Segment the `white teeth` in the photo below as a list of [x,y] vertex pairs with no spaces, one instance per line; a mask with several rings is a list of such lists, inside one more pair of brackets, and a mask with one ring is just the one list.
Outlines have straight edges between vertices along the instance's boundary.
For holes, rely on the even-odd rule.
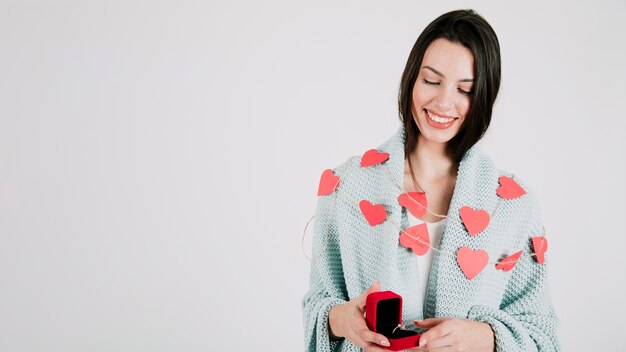
[[428,117],[432,120],[439,123],[448,123],[454,120],[454,118],[444,118],[436,116],[431,114],[430,111],[426,110]]

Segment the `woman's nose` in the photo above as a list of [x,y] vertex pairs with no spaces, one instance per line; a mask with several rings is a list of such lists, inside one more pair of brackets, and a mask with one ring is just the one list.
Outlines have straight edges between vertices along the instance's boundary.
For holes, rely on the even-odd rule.
[[453,104],[453,97],[452,92],[448,89],[440,89],[437,95],[436,100],[436,105],[440,110],[441,108],[440,112],[446,112]]

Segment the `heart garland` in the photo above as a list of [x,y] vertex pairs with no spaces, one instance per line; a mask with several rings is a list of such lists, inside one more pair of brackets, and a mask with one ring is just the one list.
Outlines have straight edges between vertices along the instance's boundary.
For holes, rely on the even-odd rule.
[[545,259],[544,255],[548,248],[548,244],[547,240],[548,239],[543,236],[539,236],[541,237],[533,237],[532,239],[532,243],[535,254],[535,258],[539,264],[544,264],[545,260]]
[[323,171],[320,179],[317,196],[325,196],[332,193],[336,190],[338,186],[340,181],[339,177],[335,175],[332,169],[327,169]]
[[468,206],[465,206],[460,209],[460,216],[464,225],[471,236],[475,236],[476,235],[486,228],[490,221],[490,217],[488,213],[484,210],[475,210]]
[[498,179],[501,186],[496,189],[496,194],[501,197],[507,199],[514,199],[526,194],[526,191],[517,183],[511,178],[506,176],[502,176]]
[[521,250],[503,259],[499,262],[496,265],[496,270],[502,270],[506,272],[510,271],[516,264],[518,260],[522,253],[522,251]]
[[485,268],[488,263],[489,259],[488,253],[482,249],[474,250],[466,246],[462,246],[457,253],[457,260],[458,264],[462,271],[469,280],[471,280],[479,274]]
[[367,200],[361,200],[359,204],[360,209],[362,213],[367,221],[371,226],[375,226],[385,221],[386,217],[386,211],[384,207],[380,204],[374,205]]
[[430,247],[430,238],[428,230],[426,223],[422,223],[417,225],[409,227],[402,231],[400,234],[399,240],[401,245],[412,250],[416,255],[421,256],[427,253]]
[[400,205],[404,207],[415,217],[420,218],[426,215],[427,204],[427,200],[425,192],[406,192],[408,193],[403,193],[398,197],[398,201]]
[[382,153],[375,149],[370,149],[363,154],[361,161],[361,167],[367,167],[383,163],[384,162],[389,159],[389,154],[385,152]]
[[[481,249],[473,250],[469,247],[463,246],[456,253],[457,262],[461,270],[470,281],[482,272],[489,262],[489,256],[487,252]],[[418,225],[409,227],[400,232],[399,241],[402,246],[411,250],[418,256],[426,254],[430,247],[430,238],[426,222]],[[469,206],[462,206],[459,211],[461,220],[469,234],[473,237],[482,232],[490,223],[490,214],[481,209],[475,210]],[[423,217],[427,211],[427,204],[425,192],[405,192],[398,197],[398,202],[416,217]],[[374,204],[364,199],[359,202],[359,207],[365,219],[372,227],[385,222],[387,215],[384,206],[378,204]],[[525,190],[515,181],[511,177],[501,176],[498,180],[500,186],[496,189],[496,193],[499,197],[509,200],[516,199],[526,194]],[[325,196],[335,192],[340,182],[340,178],[334,174],[333,169],[325,169],[321,176],[318,191],[318,196]],[[370,149],[363,154],[360,165],[366,167],[382,164],[389,159],[389,154],[385,152],[380,152],[376,149]],[[545,236],[532,237],[534,256],[538,264],[544,264],[545,259],[544,255],[547,250],[548,244]],[[513,269],[523,252],[519,251],[497,262],[496,269],[507,272]]]

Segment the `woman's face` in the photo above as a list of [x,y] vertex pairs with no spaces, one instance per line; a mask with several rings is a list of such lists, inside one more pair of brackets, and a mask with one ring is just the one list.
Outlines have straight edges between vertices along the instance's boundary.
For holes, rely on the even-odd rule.
[[420,131],[419,141],[425,139],[432,142],[441,143],[446,143],[458,133],[469,111],[470,105],[470,97],[473,92],[474,72],[474,59],[470,50],[458,43],[454,43],[441,38],[432,42],[425,52],[417,79],[412,91],[412,110],[414,119]]

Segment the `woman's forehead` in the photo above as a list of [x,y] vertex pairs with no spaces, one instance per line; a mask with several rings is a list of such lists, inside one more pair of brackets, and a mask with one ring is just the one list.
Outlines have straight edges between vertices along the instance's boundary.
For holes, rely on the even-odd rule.
[[425,70],[437,75],[457,80],[469,80],[473,79],[474,65],[474,58],[471,51],[460,43],[452,42],[446,39],[441,38],[432,42],[427,49],[424,55],[422,62],[421,71]]

